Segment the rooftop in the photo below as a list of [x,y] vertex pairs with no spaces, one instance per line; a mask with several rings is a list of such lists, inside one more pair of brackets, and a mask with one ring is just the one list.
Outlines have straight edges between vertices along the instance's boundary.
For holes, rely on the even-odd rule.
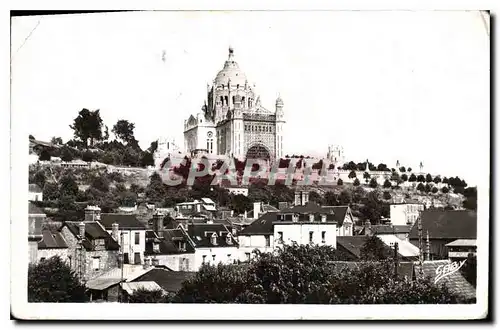
[[[477,239],[477,213],[473,211],[463,210],[428,210],[421,212],[422,229],[425,235],[428,231],[430,239]],[[418,222],[415,222],[409,234],[410,239],[418,239]]]
[[107,230],[111,230],[113,223],[117,223],[119,226],[119,230],[126,230],[124,229],[131,230],[129,229],[136,230],[146,230],[145,225],[138,221],[136,215],[130,214],[108,213],[102,213],[99,221],[103,226]]

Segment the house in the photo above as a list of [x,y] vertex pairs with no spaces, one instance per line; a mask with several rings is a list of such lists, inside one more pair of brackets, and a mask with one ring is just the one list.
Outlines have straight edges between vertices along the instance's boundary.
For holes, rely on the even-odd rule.
[[[406,241],[400,239],[393,235],[385,235],[378,238],[384,243],[385,249],[385,254],[388,256],[394,256],[394,243],[398,242],[398,256],[400,261],[416,261],[419,257],[419,250],[413,245]],[[337,250],[341,251],[345,254],[349,256],[351,260],[359,260],[362,256],[362,248],[370,236],[337,236]]]
[[31,201],[43,201],[43,190],[36,184],[29,184],[28,200]]
[[383,234],[385,235],[376,235],[388,248],[394,249],[395,244],[397,243],[398,249],[398,253],[399,257],[403,260],[410,261],[418,261],[420,256],[420,249],[406,240],[401,239],[395,235]]
[[421,213],[421,233],[419,234],[418,220],[413,226],[409,234],[409,242],[419,247],[419,236],[421,235],[423,240],[425,240],[428,232],[429,237],[431,260],[444,259],[448,259],[448,249],[445,245],[459,239],[477,239],[477,214],[475,211],[461,210],[426,210]]
[[459,260],[463,260],[468,258],[469,254],[472,254],[472,256],[476,256],[477,252],[477,244],[475,239],[458,239],[454,241],[445,245],[448,250],[448,258],[453,261]]
[[[438,285],[443,284],[449,289],[451,293],[460,296],[465,299],[474,302],[476,298],[476,290],[465,278],[457,268],[461,266],[456,262],[453,263],[449,260],[425,260],[420,267],[420,265],[415,265],[415,276],[420,279],[427,278]],[[445,273],[448,275],[442,276],[444,267],[458,270]]]
[[29,263],[36,263],[38,260],[38,242],[42,240],[43,236],[42,232],[42,228],[46,218],[46,214],[39,208],[31,202],[28,202],[28,239]]
[[133,265],[123,264],[111,268],[97,276],[87,281],[85,284],[90,301],[101,301],[116,302],[121,300],[122,292],[121,293],[120,283],[132,280],[146,273],[151,267],[148,265]]
[[239,259],[239,245],[233,236],[230,229],[226,225],[218,223],[205,223],[201,224],[193,224],[188,227],[186,231],[190,239],[194,243],[195,251],[193,270],[198,270],[204,263],[215,264],[221,263],[230,264],[237,262]]
[[375,235],[375,236],[390,235],[394,235],[402,240],[408,240],[408,236],[412,226],[406,225],[394,225],[390,224],[386,225],[373,225],[368,221],[363,228],[359,231],[358,235],[366,235],[370,236]]
[[64,261],[66,261],[71,265],[71,260],[68,255],[68,245],[60,231],[53,227],[50,227],[42,230],[42,240],[38,244],[38,261],[42,261],[46,259],[50,259],[51,257],[58,256]]
[[271,205],[262,203],[263,202],[254,202],[253,205],[253,210],[246,212],[245,218],[256,219],[262,214],[269,212],[276,212],[279,210],[278,209]]
[[196,264],[195,244],[181,225],[179,228],[173,229],[163,229],[156,231],[148,230],[146,234],[145,258],[149,259],[154,266],[165,266],[174,271],[186,271],[197,270],[195,263]]
[[390,204],[390,220],[392,225],[413,225],[418,218],[420,213],[424,210],[424,204],[414,200],[407,199],[400,203]]
[[[350,214],[350,210],[348,206],[340,207],[323,207],[313,202],[307,202],[303,205],[297,205],[277,211],[264,213],[258,218],[240,232],[238,239],[240,246],[242,260],[249,259],[253,250],[257,249],[263,252],[271,252],[277,247],[284,243],[289,244],[294,241],[300,244],[315,244],[336,246],[337,226],[340,223],[343,228],[340,232],[346,232],[352,235],[352,218]],[[305,202],[307,198],[298,200],[300,203]]]
[[109,270],[118,266],[119,258],[119,251],[120,247],[118,243],[105,229],[98,221],[84,221],[80,222],[74,221],[65,221],[60,230],[64,240],[68,246],[68,257],[70,266],[82,280],[84,282],[94,278]]
[[190,202],[178,203],[176,206],[178,213],[180,213],[180,216],[185,215],[196,213],[201,213],[203,212],[212,213],[217,211],[216,207],[215,202],[208,198],[201,198],[201,200],[197,200]]
[[[135,215],[132,214],[104,213],[99,216],[100,220],[98,220],[108,233],[112,235],[121,245],[125,264],[144,264],[144,254],[146,243],[146,229],[145,225],[138,221]],[[95,211],[100,212],[100,209]]]

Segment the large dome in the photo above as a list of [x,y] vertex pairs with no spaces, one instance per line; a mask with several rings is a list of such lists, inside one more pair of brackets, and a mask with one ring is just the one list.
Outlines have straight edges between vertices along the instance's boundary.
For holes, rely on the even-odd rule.
[[228,59],[225,63],[223,68],[217,75],[214,82],[215,86],[227,85],[229,78],[231,81],[231,85],[234,86],[239,85],[244,86],[247,79],[245,73],[241,71],[238,64],[234,59],[234,52],[232,48],[229,48],[229,54]]

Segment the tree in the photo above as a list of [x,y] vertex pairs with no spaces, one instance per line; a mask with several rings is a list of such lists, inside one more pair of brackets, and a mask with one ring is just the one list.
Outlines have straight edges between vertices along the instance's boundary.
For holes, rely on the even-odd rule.
[[146,150],[150,153],[153,154],[157,151],[158,147],[158,140],[151,142],[150,147]]
[[407,170],[407,172],[412,172],[412,168],[410,167],[408,167]]
[[431,190],[432,188],[430,184],[426,184],[425,187],[425,192],[427,193],[431,192]]
[[71,162],[74,158],[73,154],[70,149],[69,147],[64,146],[61,150],[61,160],[65,162]]
[[425,182],[425,177],[422,175],[418,175],[417,179],[417,183],[418,182],[422,183]]
[[154,166],[154,158],[152,153],[148,152],[143,152],[142,155],[141,162],[141,166],[144,167],[150,166]]
[[28,271],[28,302],[84,302],[88,300],[85,294],[85,286],[80,282],[75,274],[67,264],[61,260],[58,255],[37,264],[30,264]]
[[335,168],[335,163],[334,165],[333,163],[329,165],[328,170],[334,170]]
[[324,198],[325,202],[325,205],[332,206],[336,206],[340,204],[336,194],[335,193],[331,191],[327,191],[325,194]]
[[84,108],[80,111],[78,116],[74,120],[73,125],[70,125],[70,127],[74,132],[74,137],[79,140],[83,143],[85,147],[92,146],[94,145],[94,142],[103,140],[103,135],[102,130],[103,122],[100,116],[100,110],[90,111]]
[[40,154],[39,156],[39,160],[42,161],[49,161],[51,160],[51,156],[48,150],[44,149],[43,149]]
[[337,181],[337,185],[340,186],[344,185],[343,184],[343,181],[340,177]]
[[437,184],[441,182],[441,179],[439,175],[435,177],[434,177],[433,181],[436,185]]
[[29,140],[32,141],[32,140],[36,140],[34,136],[30,134],[29,136]]
[[368,194],[364,203],[360,210],[364,217],[374,223],[378,223],[382,217],[383,209],[383,203],[379,199],[377,191],[373,191]]
[[403,166],[399,168],[399,171],[403,173],[407,171],[406,170],[404,166]]
[[419,191],[423,192],[424,190],[425,192],[425,186],[424,184],[420,182],[417,187],[416,189]]
[[383,194],[383,198],[386,200],[390,200],[392,197],[390,192],[388,191],[384,191]]
[[427,174],[425,178],[425,181],[428,183],[432,182],[433,179],[431,175],[429,174]]
[[447,194],[449,192],[449,188],[447,186],[443,186],[441,189],[441,191],[442,193]]
[[401,175],[401,180],[404,182],[408,181],[408,176],[406,173]]
[[349,173],[348,178],[352,179],[356,178],[356,172],[353,170]]
[[130,303],[168,303],[168,295],[164,293],[164,291],[160,289],[156,290],[148,290],[142,288],[134,290],[132,295],[128,298]]
[[345,189],[340,192],[338,200],[339,200],[340,205],[348,205],[352,203],[352,195],[350,191],[346,189]]
[[439,189],[436,187],[432,187],[431,192],[435,194],[438,193]]
[[320,205],[321,205],[325,204],[325,200],[315,191],[311,191],[309,194],[309,201],[314,202]]
[[242,214],[246,211],[250,211],[252,209],[253,203],[252,205],[252,200],[247,197],[247,196],[240,194],[235,194],[237,195],[232,194],[231,196],[230,194],[230,201],[231,209],[237,214]]
[[356,178],[353,183],[354,186],[359,186],[360,185],[360,181]]
[[474,288],[476,288],[477,278],[477,258],[471,253],[469,253],[469,254],[464,265],[460,270],[462,274],[469,283],[473,285]]
[[165,196],[166,192],[166,189],[161,177],[157,172],[155,172],[151,175],[150,180],[150,182],[146,188],[145,191],[146,196],[149,201],[154,202],[158,202],[163,200]]
[[463,194],[466,198],[464,202],[463,203],[463,207],[470,210],[477,210],[477,188],[475,187],[470,187],[465,189]]
[[369,173],[368,172],[364,172],[363,177],[365,179],[365,183],[366,181],[367,183],[370,178],[371,177]]
[[45,175],[44,171],[40,170],[41,171],[37,171],[33,177],[33,183],[37,184],[39,187],[43,189],[47,179]]
[[52,137],[51,139],[51,143],[55,145],[62,145],[63,143],[63,141],[61,137]]
[[128,121],[129,120],[125,120],[121,119],[123,120],[118,120],[116,124],[112,127],[112,132],[117,138],[121,140],[125,143],[133,143],[135,140],[134,134],[135,124]]
[[386,164],[381,163],[377,166],[377,170],[380,171],[389,171],[389,170]]
[[392,185],[390,181],[386,179],[384,182],[383,187],[386,188],[391,188],[392,186]]
[[388,258],[388,252],[386,247],[384,243],[376,236],[370,236],[363,245],[360,250],[360,260],[375,261],[384,260]]
[[109,181],[106,176],[102,175],[98,175],[93,179],[90,186],[93,188],[98,190],[102,192],[108,192],[109,190],[109,185],[110,185]]
[[82,160],[86,162],[91,162],[97,158],[95,156],[93,152],[86,150],[88,151],[83,152],[82,156]]
[[448,184],[449,182],[447,177],[443,177],[442,183],[444,184]]
[[60,192],[61,196],[65,196],[74,197],[76,196],[79,190],[78,186],[75,179],[73,175],[69,174],[63,176],[60,180]]
[[46,182],[43,188],[43,195],[44,199],[50,201],[59,199],[60,194],[58,185],[56,183]]
[[415,174],[412,173],[409,178],[408,181],[411,182],[416,182],[417,180],[417,176],[416,178]]
[[369,187],[374,188],[376,188],[378,185],[376,178],[372,178],[369,183]]

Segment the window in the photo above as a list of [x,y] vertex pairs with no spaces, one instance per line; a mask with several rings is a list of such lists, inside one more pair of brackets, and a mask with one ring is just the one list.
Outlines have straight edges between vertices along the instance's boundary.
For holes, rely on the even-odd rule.
[[231,234],[229,233],[228,232],[226,239],[226,243],[230,245],[232,244]]
[[309,214],[309,220],[310,222],[314,222],[314,214]]
[[217,245],[217,234],[215,233],[213,233],[211,237],[211,244],[213,245]]
[[206,261],[206,257],[208,256],[204,255],[202,256],[202,260],[203,258],[202,263],[205,263]]
[[250,253],[245,253],[245,255],[248,261],[249,259],[250,261]]
[[43,256],[41,259],[40,257],[40,262],[42,262],[46,260],[45,256],[44,258]]
[[312,244],[313,242],[313,233],[311,230],[309,233],[309,243]]
[[159,253],[158,252],[160,251],[159,247],[159,243],[153,243],[153,252]]
[[128,253],[124,253],[124,264],[129,264],[129,255]]
[[135,232],[134,237],[135,244],[138,245],[140,244],[140,234],[139,232]]
[[100,266],[100,258],[98,257],[93,257],[92,260],[92,269],[95,270],[99,270]]
[[136,252],[135,254],[134,252],[134,264],[141,264],[141,260],[140,253]]
[[184,251],[186,250],[186,242],[181,241],[180,243],[179,241],[179,250]]
[[269,235],[265,235],[265,245],[266,247],[270,247],[270,237]]
[[281,243],[283,243],[283,232],[278,232],[278,241]]
[[326,231],[322,231],[321,235],[322,243],[325,243],[326,241]]
[[72,265],[72,257],[70,256],[68,256],[69,266],[71,269]]
[[216,257],[216,255],[212,255],[212,259],[215,263]]
[[230,263],[231,259],[231,254],[227,254],[227,259]]

